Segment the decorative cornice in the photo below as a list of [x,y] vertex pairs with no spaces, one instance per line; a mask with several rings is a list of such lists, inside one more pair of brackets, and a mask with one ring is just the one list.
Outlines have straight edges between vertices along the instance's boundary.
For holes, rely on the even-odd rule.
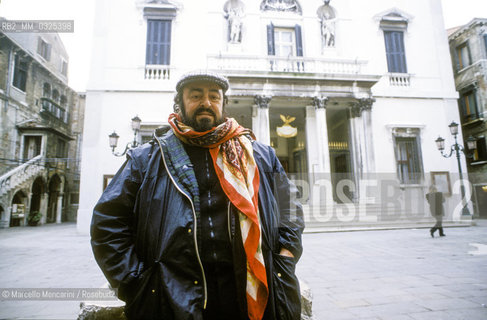
[[262,108],[267,109],[269,106],[269,102],[271,101],[272,97],[270,96],[260,95],[256,95],[254,98],[254,103],[260,108]]
[[477,27],[481,27],[487,25],[487,19],[485,18],[473,18],[471,21],[466,24],[462,26],[457,27],[458,29],[456,30],[448,36],[449,40],[450,41],[455,40],[463,34]]

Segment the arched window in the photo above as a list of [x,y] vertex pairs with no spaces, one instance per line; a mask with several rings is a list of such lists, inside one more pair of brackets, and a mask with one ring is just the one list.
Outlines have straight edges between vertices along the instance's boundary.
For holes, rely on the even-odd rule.
[[60,103],[61,107],[66,108],[67,103],[67,99],[65,95],[61,95],[60,99]]
[[51,87],[49,83],[44,83],[43,88],[43,97],[46,98],[50,98],[51,94]]
[[59,102],[59,93],[57,89],[54,89],[52,92],[52,100],[57,103]]

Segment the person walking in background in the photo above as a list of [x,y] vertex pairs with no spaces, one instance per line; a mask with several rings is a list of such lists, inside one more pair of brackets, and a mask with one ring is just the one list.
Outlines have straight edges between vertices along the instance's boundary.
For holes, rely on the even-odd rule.
[[435,230],[439,230],[439,236],[445,236],[442,225],[442,221],[444,213],[443,203],[445,200],[442,192],[439,192],[435,186],[431,184],[429,191],[426,195],[426,198],[429,204],[431,215],[436,219],[436,223],[430,230],[431,237],[434,237]]

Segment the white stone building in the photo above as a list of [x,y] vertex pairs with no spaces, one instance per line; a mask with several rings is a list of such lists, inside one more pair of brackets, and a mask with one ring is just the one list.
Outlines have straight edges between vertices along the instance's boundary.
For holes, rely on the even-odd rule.
[[148,1],[136,0],[103,0],[97,2],[91,74],[87,90],[80,202],[78,217],[79,231],[88,231],[93,207],[107,182],[124,161],[112,155],[107,136],[115,130],[121,137],[121,144],[132,140],[130,119],[137,115],[143,120],[139,139],[146,141],[153,128],[166,123],[172,109],[175,84],[181,74],[194,69],[206,69],[223,73],[230,81],[228,113],[243,125],[252,129],[260,140],[274,147],[283,165],[302,191],[300,200],[305,204],[309,226],[324,223],[383,223],[407,219],[418,221],[430,217],[423,197],[433,179],[448,195],[446,204],[450,219],[459,212],[458,166],[454,158],[444,159],[438,151],[434,142],[438,135],[448,136],[448,124],[453,120],[459,122],[454,82],[440,0],[353,1],[289,0]]

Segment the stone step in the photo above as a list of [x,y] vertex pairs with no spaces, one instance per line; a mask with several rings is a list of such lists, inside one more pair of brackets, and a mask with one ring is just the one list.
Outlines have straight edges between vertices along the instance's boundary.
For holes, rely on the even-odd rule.
[[[371,205],[365,205],[351,204],[347,205],[341,204],[334,205],[314,207],[307,205],[303,205],[303,211],[306,228],[304,233],[323,232],[350,231],[369,230],[392,229],[417,228],[429,228],[435,224],[435,219],[431,216],[429,212],[398,212],[391,209],[385,210],[379,205],[375,204]],[[472,224],[471,216],[462,216],[454,218],[448,216],[444,218],[444,227],[463,226],[468,226]]]

